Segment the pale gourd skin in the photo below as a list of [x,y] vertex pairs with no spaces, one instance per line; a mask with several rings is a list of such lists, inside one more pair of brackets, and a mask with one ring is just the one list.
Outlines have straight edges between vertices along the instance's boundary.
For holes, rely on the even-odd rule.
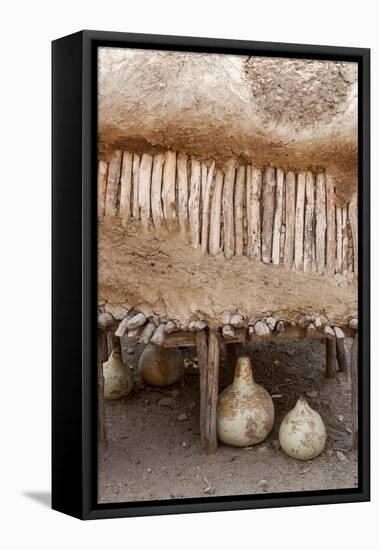
[[104,387],[104,396],[106,400],[112,400],[119,399],[128,395],[132,389],[133,385],[133,375],[129,366],[123,363],[122,363],[120,351],[116,349],[117,350],[113,350],[108,360],[103,365]]
[[255,383],[253,377],[249,357],[240,357],[237,362],[233,383],[224,390],[219,396],[217,410],[217,430],[218,438],[226,444],[241,447],[254,445],[263,441],[270,434],[274,421],[274,405],[269,393],[261,386]]
[[149,385],[161,387],[169,386],[176,383],[182,379],[184,374],[184,359],[182,353],[177,348],[163,348],[152,345],[147,345],[141,355],[138,363],[138,367],[141,378]]
[[299,460],[309,460],[314,458],[321,454],[325,447],[326,439],[326,431],[324,423],[320,415],[309,406],[306,400],[300,398],[293,409],[285,416],[281,424],[279,432],[279,441],[282,449],[289,456]]

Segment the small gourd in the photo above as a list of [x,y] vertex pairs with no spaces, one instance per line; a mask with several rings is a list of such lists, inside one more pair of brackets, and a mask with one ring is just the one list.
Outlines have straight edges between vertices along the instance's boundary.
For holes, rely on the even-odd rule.
[[300,398],[293,409],[289,411],[282,421],[279,432],[279,441],[282,449],[288,455],[299,460],[308,460],[317,457],[324,449],[326,441],[326,431],[324,423],[320,415],[316,411],[311,408],[305,399]]
[[104,395],[105,399],[110,400],[118,399],[129,394],[133,386],[133,376],[132,371],[129,366],[123,363],[121,359],[121,353],[119,349],[114,349],[111,353],[108,360],[103,365],[104,387]]
[[227,444],[235,446],[250,446],[262,442],[268,435],[273,427],[274,419],[274,405],[269,393],[261,386],[254,382],[250,360],[246,355],[238,359],[235,371],[233,383],[224,390],[219,396],[217,410],[217,433],[220,440]]
[[147,384],[160,387],[169,386],[181,380],[184,374],[184,359],[182,353],[177,348],[164,348],[151,345],[147,345],[139,358],[138,368],[141,377]]

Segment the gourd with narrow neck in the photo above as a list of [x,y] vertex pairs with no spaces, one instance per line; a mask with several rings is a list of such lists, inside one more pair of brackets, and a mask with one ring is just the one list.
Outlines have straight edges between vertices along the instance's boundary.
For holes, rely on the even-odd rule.
[[219,439],[227,444],[237,446],[249,446],[259,443],[265,439],[272,429],[274,418],[274,406],[271,397],[263,387],[254,382],[250,359],[246,356],[238,358],[233,383],[222,392],[219,397],[217,411],[217,431]]
[[104,395],[105,399],[110,400],[118,399],[129,394],[133,386],[133,374],[129,366],[122,362],[121,353],[120,349],[115,348],[111,353],[108,360],[103,365],[104,387]]

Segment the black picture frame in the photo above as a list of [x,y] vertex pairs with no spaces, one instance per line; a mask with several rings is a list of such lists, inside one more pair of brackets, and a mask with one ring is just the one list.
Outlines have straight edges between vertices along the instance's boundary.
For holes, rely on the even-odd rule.
[[[85,30],[52,42],[52,116],[53,195],[52,200],[53,222],[52,276],[53,280],[52,381],[52,508],[81,519],[88,519],[165,514],[367,501],[370,497],[370,231],[370,49],[277,43],[93,31]],[[167,50],[354,61],[358,63],[359,85],[359,200],[359,351],[359,447],[358,488],[347,489],[224,497],[209,497],[162,501],[136,502],[117,504],[98,504],[96,497],[97,454],[96,383],[96,361],[97,229],[96,206],[97,102],[97,50],[98,46],[111,46]]]

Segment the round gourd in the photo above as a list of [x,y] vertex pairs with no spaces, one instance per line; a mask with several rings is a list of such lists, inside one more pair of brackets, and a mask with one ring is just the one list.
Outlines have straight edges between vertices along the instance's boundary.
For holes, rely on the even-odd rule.
[[171,385],[182,379],[184,374],[184,359],[182,354],[177,348],[163,348],[152,345],[148,345],[141,354],[138,365],[140,376],[149,385],[162,387]]

